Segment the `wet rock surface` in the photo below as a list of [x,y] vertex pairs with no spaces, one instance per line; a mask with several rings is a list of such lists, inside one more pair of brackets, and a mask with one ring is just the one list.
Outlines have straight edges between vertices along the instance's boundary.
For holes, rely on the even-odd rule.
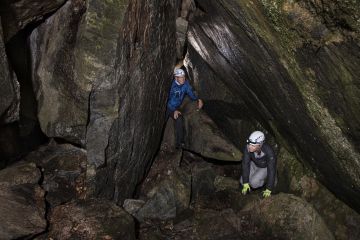
[[45,191],[40,187],[38,182],[41,180],[41,173],[34,163],[28,163],[22,162],[0,171],[0,215],[1,219],[0,230],[0,239],[7,239],[30,238],[45,231],[46,229],[47,223],[45,219]]
[[258,119],[253,117],[251,113],[252,112],[248,105],[241,98],[237,97],[236,90],[230,87],[214,71],[199,54],[192,45],[188,45],[187,52],[184,63],[189,75],[189,79],[197,90],[200,97],[204,100],[205,104],[203,110],[211,119],[231,143],[238,148],[242,150],[247,138],[251,132],[259,128],[263,129]]
[[117,54],[118,59],[115,76],[119,81],[118,94],[118,117],[111,128],[106,155],[106,164],[95,170],[95,195],[114,199],[121,204],[123,200],[132,196],[136,186],[143,178],[148,170],[160,144],[165,117],[165,109],[167,93],[171,83],[171,76],[176,57],[175,38],[175,24],[177,12],[177,1],[133,1],[129,4],[127,14],[124,19],[124,24]]
[[[285,139],[288,145],[296,148],[306,162],[311,165],[321,181],[333,192],[356,209],[360,206],[359,199],[359,172],[358,125],[358,94],[353,95],[359,91],[357,85],[359,73],[355,66],[359,65],[357,40],[350,34],[342,32],[341,26],[336,26],[337,31],[330,32],[318,19],[297,3],[277,2],[271,6],[270,1],[250,1],[246,2],[228,1],[197,1],[199,10],[197,15],[189,25],[188,37],[189,43],[213,71],[217,79],[221,81],[250,108],[249,114],[264,126]],[[320,29],[324,29],[319,36],[310,35]],[[193,67],[197,67],[197,62],[191,61]],[[233,129],[231,125],[223,128]],[[315,152],[312,146],[318,146]],[[296,31],[292,31],[290,26],[294,27]],[[306,22],[308,27],[302,24]],[[205,78],[201,84],[205,84]]]

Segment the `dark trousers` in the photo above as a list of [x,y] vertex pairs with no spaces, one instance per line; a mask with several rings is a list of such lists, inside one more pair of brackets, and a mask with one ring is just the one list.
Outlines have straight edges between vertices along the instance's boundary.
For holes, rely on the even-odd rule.
[[167,109],[166,114],[166,118],[167,120],[170,116],[173,120],[174,119],[175,124],[174,123],[175,130],[176,142],[176,146],[180,146],[183,142],[184,144],[184,120],[182,115],[178,115],[180,116],[176,119],[175,120],[174,117],[174,111],[172,111],[169,109]]

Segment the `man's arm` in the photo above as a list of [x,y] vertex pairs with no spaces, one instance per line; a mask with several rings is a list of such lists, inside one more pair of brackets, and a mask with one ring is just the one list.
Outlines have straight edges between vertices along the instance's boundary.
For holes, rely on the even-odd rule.
[[192,88],[190,84],[188,84],[186,93],[187,93],[190,98],[194,101],[198,100],[196,101],[198,101],[198,109],[201,109],[203,106],[203,101],[195,95]]
[[243,158],[242,163],[242,177],[243,183],[249,183],[250,167],[250,153],[248,151],[247,146],[245,146]]
[[188,83],[187,82],[186,91],[187,95],[194,101],[198,100],[199,99],[195,94],[193,91],[193,90],[190,84]]
[[173,81],[170,89],[168,98],[167,107],[171,112],[173,112],[177,109],[172,105],[172,101],[175,97],[175,92],[174,83]]
[[274,152],[272,148],[269,146],[267,151],[268,159],[267,172],[268,176],[267,177],[267,181],[266,188],[272,191],[273,191],[274,185],[275,185],[276,171],[276,166],[277,160]]

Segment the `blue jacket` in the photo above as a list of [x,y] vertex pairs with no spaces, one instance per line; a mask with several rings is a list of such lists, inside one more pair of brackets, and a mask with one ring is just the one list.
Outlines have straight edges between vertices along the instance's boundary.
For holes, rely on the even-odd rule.
[[168,109],[172,111],[175,111],[182,103],[186,94],[194,101],[199,99],[198,98],[194,93],[190,84],[186,79],[185,83],[182,85],[178,85],[178,84],[174,78],[171,87],[167,104]]

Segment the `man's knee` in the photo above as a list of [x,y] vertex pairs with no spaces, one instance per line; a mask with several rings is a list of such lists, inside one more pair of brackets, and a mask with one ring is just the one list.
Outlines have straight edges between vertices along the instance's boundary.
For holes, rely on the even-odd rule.
[[[254,179],[250,178],[249,181],[249,185],[253,188],[257,188],[261,187],[265,184],[265,180],[258,179]],[[242,176],[241,176],[239,181],[242,186],[243,182]]]
[[265,179],[251,179],[250,177],[249,182],[250,186],[253,188],[259,188],[265,185]]

